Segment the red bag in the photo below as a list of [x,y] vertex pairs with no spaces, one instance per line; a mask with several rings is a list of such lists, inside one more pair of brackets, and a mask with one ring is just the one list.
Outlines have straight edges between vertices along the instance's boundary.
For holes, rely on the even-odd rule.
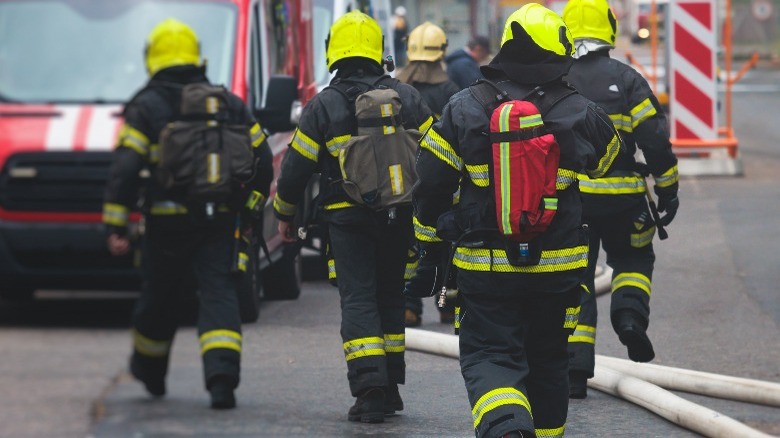
[[552,221],[557,210],[556,179],[560,156],[559,146],[553,134],[548,131],[543,122],[539,109],[531,102],[524,100],[510,100],[501,104],[493,111],[490,122],[490,135],[493,151],[493,169],[495,193],[496,215],[499,230],[506,239],[517,242],[529,242],[546,230]]

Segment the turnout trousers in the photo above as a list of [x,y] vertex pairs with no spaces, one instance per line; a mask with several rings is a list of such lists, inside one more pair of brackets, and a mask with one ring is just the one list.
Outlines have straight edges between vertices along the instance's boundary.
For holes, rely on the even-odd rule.
[[396,207],[396,217],[390,220],[387,212],[374,212],[359,206],[327,213],[327,220],[335,267],[337,271],[342,315],[341,332],[351,394],[356,397],[363,390],[370,387],[380,387],[405,383],[405,339],[404,308],[404,274],[409,244],[412,234],[411,207]]
[[631,208],[615,214],[584,217],[582,222],[589,225],[590,235],[589,259],[586,281],[587,291],[582,291],[579,321],[574,333],[569,339],[570,367],[571,371],[585,371],[589,377],[593,377],[595,362],[595,350],[597,319],[597,307],[594,282],[596,265],[601,245],[606,253],[606,262],[613,270],[611,288],[611,302],[610,313],[613,329],[617,332],[616,312],[626,309],[634,311],[640,316],[642,325],[647,329],[649,318],[649,304],[651,289],[651,281],[655,257],[652,244],[652,240],[655,233],[655,225],[646,203],[642,202]]
[[147,221],[142,250],[143,285],[141,295],[135,307],[133,318],[134,363],[138,365],[145,379],[164,379],[167,371],[171,346],[177,328],[182,297],[193,293],[197,283],[199,306],[197,323],[206,389],[217,375],[238,386],[239,380],[241,345],[241,325],[237,293],[237,277],[231,271],[233,261],[235,214],[219,213],[211,220],[194,220],[188,215],[150,216]]
[[524,290],[523,283],[509,279],[512,274],[502,274],[458,270],[458,283],[461,299],[460,344],[460,365],[472,410],[474,429],[477,437],[499,437],[513,430],[533,431],[538,437],[563,437],[568,407],[568,368],[567,339],[576,323],[576,313],[581,285],[562,293]]

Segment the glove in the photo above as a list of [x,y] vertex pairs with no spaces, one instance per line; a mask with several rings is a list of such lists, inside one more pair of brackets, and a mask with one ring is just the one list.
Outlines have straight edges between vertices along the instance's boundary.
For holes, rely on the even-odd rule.
[[670,224],[676,215],[679,205],[679,199],[676,192],[668,192],[660,190],[656,186],[655,190],[658,196],[658,213],[667,213],[659,218],[662,226],[666,226]]
[[442,288],[444,281],[444,260],[445,256],[441,246],[435,245],[426,245],[420,249],[420,258],[418,266],[412,278],[407,282],[403,294],[408,297],[421,298],[430,297],[436,295]]

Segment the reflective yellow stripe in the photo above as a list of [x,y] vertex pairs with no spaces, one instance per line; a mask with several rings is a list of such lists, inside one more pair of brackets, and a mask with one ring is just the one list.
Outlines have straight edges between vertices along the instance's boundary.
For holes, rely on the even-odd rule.
[[599,161],[597,168],[592,171],[588,171],[588,175],[592,177],[600,177],[604,175],[611,166],[614,160],[617,156],[620,150],[621,142],[619,139],[618,134],[615,134],[607,145],[605,154]]
[[610,119],[611,118],[612,122],[616,129],[621,130],[625,132],[631,133],[633,132],[632,121],[631,116],[623,114],[609,114]]
[[[510,169],[510,142],[501,142],[499,145],[501,180],[501,185],[500,189],[501,197],[501,209],[500,218],[497,219],[501,221],[503,235],[513,235],[511,219],[511,211],[512,207],[511,202],[512,196],[511,192]],[[508,132],[510,123],[509,118],[513,105],[511,103],[504,106],[500,112],[499,125],[500,132]]]
[[570,343],[587,343],[595,345],[596,337],[596,327],[589,326],[583,325],[577,325],[572,335],[569,336],[568,341]]
[[[393,108],[392,104],[384,104],[380,105],[380,113],[382,117],[391,117],[393,114]],[[389,125],[383,125],[383,134],[387,135],[390,134],[395,134],[396,130],[395,126]]]
[[543,124],[542,118],[540,114],[532,114],[534,115],[523,116],[519,117],[519,124],[521,129],[530,128],[535,126],[539,126]]
[[284,216],[294,216],[298,208],[293,204],[287,202],[281,199],[278,193],[274,196],[274,209],[280,214]]
[[644,178],[637,176],[604,177],[592,179],[586,175],[578,174],[580,192],[589,194],[608,195],[639,194],[644,194],[646,185]]
[[427,133],[421,140],[420,146],[434,154],[438,158],[448,165],[452,167],[457,171],[461,171],[463,167],[463,160],[459,157],[450,144],[433,129],[429,129]]
[[159,162],[160,156],[160,149],[158,144],[151,144],[149,148],[149,154],[148,161],[153,164],[155,164]]
[[265,141],[267,137],[265,133],[259,124],[255,123],[250,130],[251,142],[252,146],[257,147],[261,145]]
[[512,404],[521,406],[527,410],[531,415],[531,408],[526,396],[517,389],[509,387],[505,387],[492,390],[481,396],[472,408],[473,423],[475,429],[478,427],[484,415],[498,407]]
[[566,189],[570,186],[576,181],[578,177],[578,173],[575,171],[567,169],[560,168],[557,170],[556,181],[556,190],[560,191]]
[[103,214],[102,219],[105,224],[121,227],[128,225],[129,209],[123,205],[114,203],[103,203]]
[[292,148],[304,157],[314,162],[318,162],[319,146],[315,141],[298,129],[297,128],[291,143]]
[[372,356],[385,356],[385,347],[383,338],[375,337],[367,337],[348,341],[343,344],[345,355],[347,361],[363,357]]
[[160,201],[152,203],[150,210],[150,214],[155,215],[165,215],[186,214],[188,211],[187,207],[181,204],[171,201]]
[[214,330],[203,333],[199,338],[201,349],[201,354],[203,354],[210,350],[219,348],[224,349],[228,349],[241,352],[242,337],[240,333],[229,330],[221,329],[219,330]]
[[612,293],[617,292],[619,288],[628,287],[635,287],[645,292],[649,297],[651,293],[651,280],[646,276],[638,272],[625,272],[617,275],[612,281]]
[[484,164],[474,165],[466,164],[465,167],[468,173],[470,178],[474,184],[479,187],[488,187],[489,183],[489,164]]
[[413,225],[416,239],[420,241],[429,242],[441,242],[442,240],[436,235],[436,231],[435,227],[425,225],[420,222],[416,216],[413,219]]
[[419,263],[418,259],[413,262],[409,262],[406,264],[404,276],[404,280],[411,280],[411,279],[414,275],[419,264]]
[[565,319],[563,327],[567,329],[571,328],[572,329],[576,327],[578,323],[579,314],[581,309],[581,305],[576,307],[567,307],[566,312]]
[[335,259],[329,259],[327,263],[328,269],[328,278],[329,280],[337,278],[336,277]]
[[544,197],[543,199],[544,205],[544,209],[547,210],[557,210],[558,203],[558,199],[554,198]]
[[334,157],[338,157],[339,151],[351,138],[351,135],[347,134],[347,135],[338,136],[326,141],[326,146],[329,153]]
[[646,246],[651,243],[655,233],[657,227],[653,226],[646,230],[640,233],[631,233],[631,246],[637,248],[641,248]]
[[565,431],[565,424],[561,427],[557,428],[543,429],[539,428],[535,429],[535,433],[538,438],[563,438]]
[[245,207],[250,210],[254,210],[258,209],[263,206],[264,206],[266,198],[262,193],[256,190],[252,190],[248,196],[245,203]]
[[401,334],[384,334],[385,352],[388,353],[403,353],[405,350],[405,334],[401,333]]
[[457,248],[454,258],[453,264],[459,268],[472,271],[487,272],[522,273],[547,273],[568,271],[587,267],[588,250],[587,244],[575,247],[555,250],[544,250],[541,255],[541,259],[538,265],[530,266],[515,266],[509,263],[505,250],[500,249],[468,248],[461,247]]
[[661,175],[654,178],[656,186],[661,187],[668,187],[678,182],[679,180],[678,166],[676,164]]
[[132,332],[134,349],[143,356],[152,357],[163,357],[168,356],[172,344],[172,340],[154,340],[144,336],[133,327]]
[[393,195],[398,196],[404,194],[403,174],[402,169],[400,164],[396,164],[388,166],[388,171],[390,176],[391,188]]
[[126,147],[135,151],[143,157],[147,157],[149,149],[150,142],[147,136],[140,131],[126,123],[121,126],[119,133],[117,147]]
[[419,127],[419,131],[422,133],[426,133],[427,130],[431,127],[434,122],[434,117],[431,116],[422,123]]
[[631,109],[632,127],[635,128],[641,123],[648,118],[653,116],[657,114],[656,109],[650,99],[651,98],[646,98],[641,102],[633,108]]
[[356,206],[356,204],[346,201],[342,201],[344,202],[339,202],[326,205],[324,208],[326,210],[334,210],[352,207]]

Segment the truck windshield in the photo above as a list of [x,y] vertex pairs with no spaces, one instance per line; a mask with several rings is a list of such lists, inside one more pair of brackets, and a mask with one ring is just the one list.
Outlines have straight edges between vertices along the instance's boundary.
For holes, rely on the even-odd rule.
[[124,102],[148,80],[144,59],[144,48],[147,35],[158,22],[170,17],[180,20],[193,28],[201,41],[202,56],[207,60],[207,74],[212,82],[230,86],[235,42],[236,9],[232,3],[218,1],[107,0],[0,0],[0,95],[8,101],[27,102]]

